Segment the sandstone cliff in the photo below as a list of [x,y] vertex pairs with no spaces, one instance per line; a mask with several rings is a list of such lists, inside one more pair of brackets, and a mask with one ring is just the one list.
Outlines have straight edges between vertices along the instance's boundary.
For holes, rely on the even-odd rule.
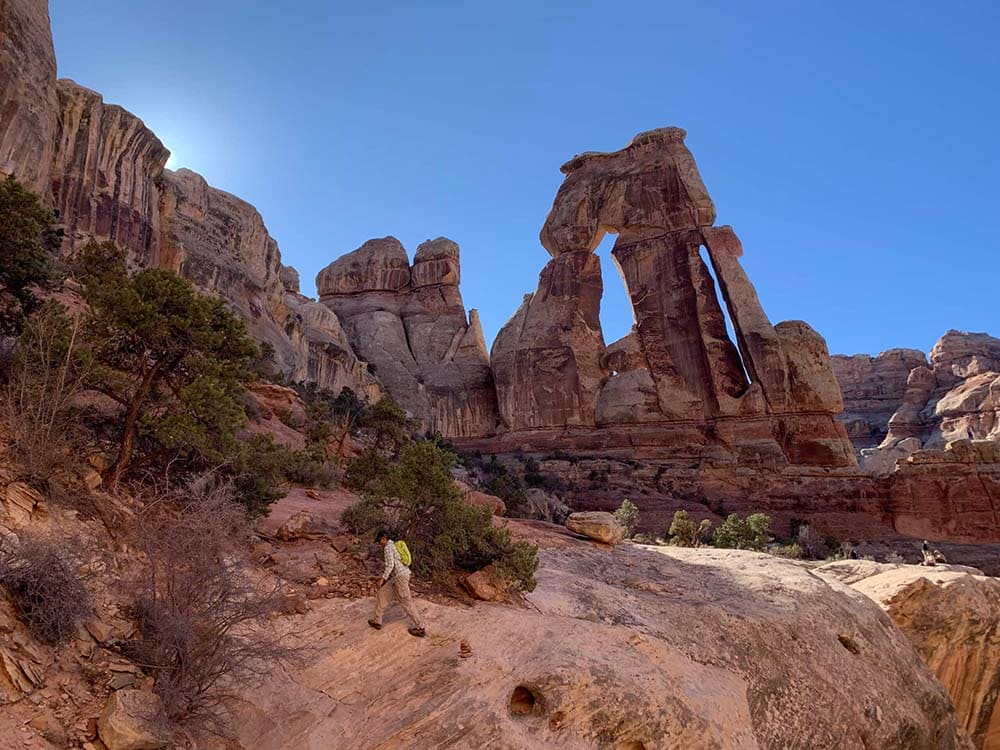
[[927,367],[927,358],[921,351],[909,349],[892,349],[873,357],[863,354],[850,356],[834,354],[831,358],[834,372],[843,394],[844,410],[838,417],[844,424],[856,449],[875,447],[883,441],[888,431],[889,420],[902,404],[907,388],[907,379],[911,371],[919,367]]
[[286,291],[278,247],[257,211],[246,202],[208,185],[202,177],[188,170],[173,172],[163,169],[170,152],[139,118],[118,106],[106,104],[99,94],[68,80],[57,80],[46,0],[11,0],[0,5],[0,97],[0,174],[14,174],[57,210],[65,230],[64,252],[71,253],[91,239],[109,240],[126,249],[134,266],[175,269],[202,290],[225,298],[242,314],[253,337],[273,348],[275,368],[293,381],[311,380],[336,392],[346,385],[374,399],[381,392],[377,382],[354,354],[333,313],[294,291]]
[[38,194],[47,191],[52,162],[59,103],[56,88],[56,61],[45,0],[3,0],[0,4],[0,174],[17,173],[24,184]]
[[890,350],[873,359],[864,355],[833,357],[834,367],[845,398],[846,412],[841,416],[862,456],[865,469],[875,473],[891,472],[898,461],[920,450],[942,450],[954,440],[1000,442],[1000,340],[986,334],[949,331],[932,348],[929,361],[915,350]]
[[360,248],[337,259],[318,274],[316,282],[321,301],[343,322],[349,341],[360,357],[370,364],[387,391],[418,420],[423,430],[437,431],[446,437],[466,437],[492,434],[497,420],[496,399],[488,355],[476,311],[466,312],[459,288],[460,262],[458,245],[445,237],[427,241],[417,248],[412,269],[405,249],[394,237],[370,240]]
[[912,565],[892,565],[858,561],[841,561],[818,568],[822,575],[841,580],[868,596],[884,608],[894,622],[907,636],[947,691],[959,717],[980,750],[996,750],[1000,745],[1000,581],[949,566],[930,568]]

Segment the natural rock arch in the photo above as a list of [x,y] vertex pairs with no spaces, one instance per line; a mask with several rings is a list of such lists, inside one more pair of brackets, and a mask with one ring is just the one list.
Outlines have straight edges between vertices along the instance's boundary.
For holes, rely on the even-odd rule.
[[[696,425],[682,441],[703,444],[715,441],[722,419],[765,419],[768,415],[809,414],[800,421],[771,422],[745,440],[767,448],[777,460],[838,465],[853,464],[852,450],[830,415],[843,408],[824,340],[803,322],[771,324],[739,263],[742,247],[730,227],[714,227],[715,209],[679,128],[662,128],[637,135],[623,150],[611,153],[584,153],[562,165],[566,176],[540,234],[540,242],[553,257],[541,273],[538,290],[526,299],[497,337],[491,355],[502,425],[511,431],[588,427],[613,429],[655,423]],[[606,346],[598,319],[603,283],[595,250],[608,231],[617,234],[612,255],[624,278],[636,321],[632,333]],[[722,304],[726,305],[738,341],[729,338]],[[715,278],[701,256],[706,247]],[[734,436],[722,442],[737,442],[745,438]]]

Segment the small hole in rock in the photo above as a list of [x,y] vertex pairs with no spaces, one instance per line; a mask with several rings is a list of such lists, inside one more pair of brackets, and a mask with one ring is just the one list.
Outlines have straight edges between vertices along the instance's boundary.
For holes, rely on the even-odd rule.
[[518,685],[511,694],[510,703],[510,712],[516,716],[526,716],[535,713],[540,707],[541,702],[539,697],[534,690],[523,685]]
[[646,746],[642,741],[636,740],[629,740],[617,744],[614,750],[646,750]]
[[854,639],[847,635],[839,634],[838,639],[843,647],[853,654],[858,655],[860,652],[860,648]]

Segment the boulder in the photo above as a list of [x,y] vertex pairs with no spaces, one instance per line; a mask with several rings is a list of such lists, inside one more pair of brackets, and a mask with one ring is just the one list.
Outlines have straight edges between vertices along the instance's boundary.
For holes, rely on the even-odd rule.
[[461,481],[455,481],[456,486],[462,494],[463,501],[475,506],[488,508],[493,516],[503,516],[506,512],[506,506],[503,500],[496,496],[478,490]]
[[333,530],[326,522],[315,517],[307,511],[300,511],[295,513],[276,530],[275,537],[283,541],[290,541],[300,539],[314,539],[330,536]]
[[498,602],[507,601],[509,584],[490,566],[482,570],[471,573],[462,579],[462,585],[468,593],[477,599],[490,602]]
[[615,545],[622,541],[624,532],[612,513],[597,511],[571,513],[565,521],[565,525],[570,531],[606,544]]
[[19,528],[27,523],[34,517],[46,514],[47,507],[41,494],[23,482],[12,482],[5,487],[0,502],[0,517],[6,525],[13,529]]
[[98,721],[98,730],[101,741],[107,746],[108,750],[156,750],[167,746],[168,742],[156,725],[160,708],[159,700],[153,693],[134,689],[125,689],[112,692]]
[[1000,746],[1000,606],[1000,580],[984,576],[974,569],[950,565],[924,566],[882,564],[860,561],[840,561],[816,569],[822,574],[846,582],[878,603],[907,637],[947,691],[959,717],[979,750],[997,750]]

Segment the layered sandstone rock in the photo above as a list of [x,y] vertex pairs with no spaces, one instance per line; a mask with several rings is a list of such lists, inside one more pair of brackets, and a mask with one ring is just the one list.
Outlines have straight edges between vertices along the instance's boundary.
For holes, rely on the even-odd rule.
[[907,389],[907,382],[912,369],[927,366],[926,356],[918,350],[908,349],[891,349],[873,357],[863,354],[850,356],[835,355],[831,358],[834,371],[843,395],[844,410],[838,417],[845,425],[856,449],[876,447],[887,435],[889,420],[902,405]]
[[139,118],[118,106],[105,104],[101,95],[68,80],[61,80],[56,84],[59,97],[58,128],[51,177],[52,202],[66,228],[64,248],[71,252],[91,239],[109,240],[126,249],[139,266],[160,265],[158,251],[160,236],[157,184],[170,153]]
[[[554,442],[561,428],[595,427],[602,431],[587,444],[661,444],[694,447],[703,453],[721,445],[742,460],[851,467],[855,461],[843,429],[831,418],[843,405],[823,338],[798,320],[772,326],[739,264],[742,246],[730,227],[712,227],[716,212],[678,127],[641,133],[623,150],[608,154],[584,153],[562,166],[566,176],[541,233],[541,242],[553,257],[540,276],[538,292],[528,297],[494,342],[492,360],[503,427],[511,433],[535,430],[524,441]],[[605,348],[598,316],[602,286],[599,265],[593,251],[607,230],[619,234],[612,254],[625,282],[637,324],[628,337]],[[738,346],[728,338],[723,301],[736,331]],[[721,288],[723,302],[716,291],[713,270]],[[712,269],[701,255],[706,246]]]
[[935,345],[930,352],[930,368],[917,368],[911,372],[902,406],[890,419],[888,435],[881,446],[888,448],[904,438],[919,437],[924,448],[942,448],[953,439],[1000,440],[1000,340],[986,334],[949,331]]
[[500,331],[492,347],[491,361],[495,379],[501,420],[509,430],[570,425],[594,426],[599,391],[607,372],[600,366],[604,343],[599,318],[600,297],[603,291],[599,258],[590,252],[566,253],[551,260],[541,273],[538,290],[525,298],[517,312]]
[[543,748],[751,748],[790,750],[835,746],[839,750],[967,750],[972,746],[955,719],[947,697],[900,631],[888,626],[880,609],[864,596],[837,582],[828,583],[797,565],[756,553],[619,546],[613,551],[551,534],[538,525],[527,530],[542,546],[537,589],[527,597],[531,608],[482,603],[463,608],[418,601],[431,635],[426,641],[406,637],[403,620],[391,618],[382,631],[372,632],[365,623],[372,600],[319,600],[295,627],[308,633],[315,647],[306,666],[274,672],[263,686],[245,689],[233,704],[239,747],[266,750],[288,747],[488,747],[503,750]]
[[896,624],[907,636],[948,693],[959,717],[978,749],[989,750],[1000,749],[1000,580],[972,574],[956,566],[923,567],[912,565],[894,565],[857,561],[842,561],[821,566],[819,572],[850,584],[882,606]]
[[278,247],[257,211],[245,201],[209,186],[202,177],[188,170],[173,172],[163,169],[170,152],[139,118],[118,106],[105,103],[100,95],[69,80],[56,80],[56,68],[46,3],[42,0],[8,0],[0,12],[0,173],[16,176],[58,211],[65,232],[64,251],[71,253],[90,240],[111,241],[127,250],[132,267],[162,267],[178,271],[203,291],[223,297],[241,313],[252,336],[273,349],[275,368],[293,381],[312,380],[336,392],[346,386],[376,399],[381,389],[363,364],[358,361],[332,312],[298,294],[297,273],[281,265]]
[[566,528],[575,533],[609,545],[615,545],[621,542],[624,536],[624,531],[612,513],[597,511],[589,512],[576,512],[569,515],[565,522]]
[[56,132],[59,103],[56,87],[56,60],[49,25],[47,2],[43,0],[5,0],[0,5],[0,175],[14,174],[30,189],[39,194],[47,193]]
[[[1000,441],[1000,340],[986,334],[949,331],[935,345],[931,352],[929,362],[919,361],[916,353],[909,350],[892,350],[871,361],[874,366],[866,371],[863,367],[864,355],[839,359],[836,364],[841,385],[850,405],[866,413],[871,436],[884,429],[886,434],[877,448],[864,448],[862,452],[865,469],[875,473],[892,472],[900,460],[921,449],[941,450],[954,440]],[[880,404],[866,400],[873,391],[894,395]],[[880,422],[885,409],[898,397],[898,406],[885,423]],[[903,368],[912,363],[903,386],[899,388]]]
[[496,421],[496,396],[481,326],[475,309],[467,315],[458,286],[460,278],[459,246],[445,237],[427,241],[418,247],[411,270],[406,250],[394,237],[370,240],[356,250],[337,259],[318,274],[316,282],[321,301],[341,320],[351,345],[361,359],[370,364],[381,384],[426,430],[436,431],[449,438],[492,434]]
[[282,264],[277,242],[271,237],[258,211],[245,201],[208,185],[200,175],[182,168],[176,172],[164,171],[160,187],[160,212],[163,228],[159,250],[160,265],[171,266],[202,289],[227,299],[242,315],[253,338],[270,346],[276,367],[293,382],[312,381],[336,393],[347,386],[368,397],[378,397],[379,387],[365,365],[358,361],[337,318],[329,309],[298,293],[297,272]]

